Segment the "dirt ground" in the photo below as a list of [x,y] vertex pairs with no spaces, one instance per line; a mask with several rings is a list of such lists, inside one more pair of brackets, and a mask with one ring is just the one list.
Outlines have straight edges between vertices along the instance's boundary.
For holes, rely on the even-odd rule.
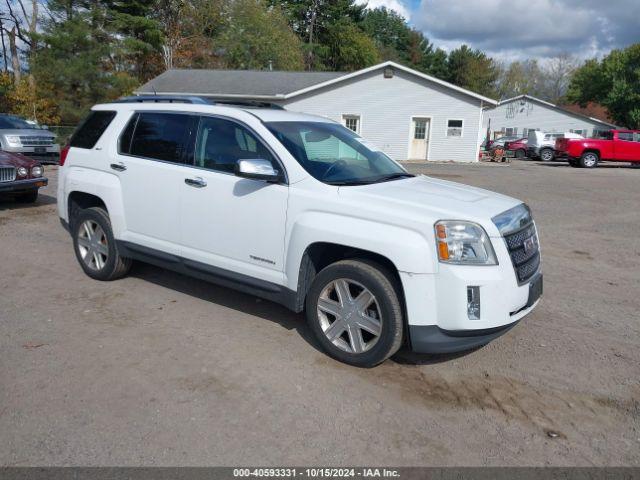
[[411,165],[410,170],[499,191],[525,200],[532,208],[541,234],[546,290],[538,309],[507,334],[484,348],[459,356],[431,357],[403,353],[370,371],[339,364],[319,352],[302,318],[275,304],[149,266],[137,265],[128,278],[108,284],[84,276],[73,254],[70,238],[59,224],[55,209],[56,168],[47,168],[50,184],[33,207],[0,201],[0,466],[17,465],[379,465],[402,466],[435,465],[640,465],[640,171],[612,164],[593,170],[572,169],[564,164],[517,161],[510,165]]

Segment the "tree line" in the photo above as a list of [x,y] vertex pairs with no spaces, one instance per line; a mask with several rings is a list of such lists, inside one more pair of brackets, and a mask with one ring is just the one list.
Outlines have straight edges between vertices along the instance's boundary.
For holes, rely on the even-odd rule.
[[542,63],[533,59],[505,64],[481,51],[465,45],[449,52],[437,47],[421,32],[411,27],[401,15],[383,7],[371,9],[352,0],[1,0],[0,25],[3,71],[0,75],[0,110],[13,112],[48,124],[77,122],[93,104],[110,100],[129,93],[141,84],[169,68],[196,68],[354,71],[389,59],[491,98],[506,98],[525,93],[556,103],[570,102],[584,104],[597,101],[607,108],[616,122],[631,126],[640,126],[640,44],[613,53],[601,60],[591,60],[582,64],[569,55],[561,55]]

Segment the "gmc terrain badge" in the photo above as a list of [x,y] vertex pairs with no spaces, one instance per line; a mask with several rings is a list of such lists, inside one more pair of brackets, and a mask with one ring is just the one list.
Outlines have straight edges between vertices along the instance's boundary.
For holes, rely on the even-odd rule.
[[250,255],[250,258],[254,260],[262,262],[267,263],[274,265],[277,263],[271,260],[267,259],[266,259],[252,255]]

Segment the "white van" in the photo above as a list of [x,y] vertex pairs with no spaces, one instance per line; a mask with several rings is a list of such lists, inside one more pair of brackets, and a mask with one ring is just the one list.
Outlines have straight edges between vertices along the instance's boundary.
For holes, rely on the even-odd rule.
[[584,138],[582,135],[570,132],[558,133],[554,133],[544,132],[536,130],[533,130],[528,132],[528,144],[527,153],[529,158],[539,158],[544,161],[551,161],[555,159],[555,143],[558,138]]

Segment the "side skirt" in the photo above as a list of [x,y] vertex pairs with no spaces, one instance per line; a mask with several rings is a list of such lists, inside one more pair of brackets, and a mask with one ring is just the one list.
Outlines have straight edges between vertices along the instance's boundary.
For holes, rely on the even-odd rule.
[[117,240],[118,249],[122,256],[150,264],[209,282],[214,284],[233,289],[268,300],[278,303],[295,312],[300,312],[298,297],[298,293],[283,286],[192,260],[153,249],[129,242]]

